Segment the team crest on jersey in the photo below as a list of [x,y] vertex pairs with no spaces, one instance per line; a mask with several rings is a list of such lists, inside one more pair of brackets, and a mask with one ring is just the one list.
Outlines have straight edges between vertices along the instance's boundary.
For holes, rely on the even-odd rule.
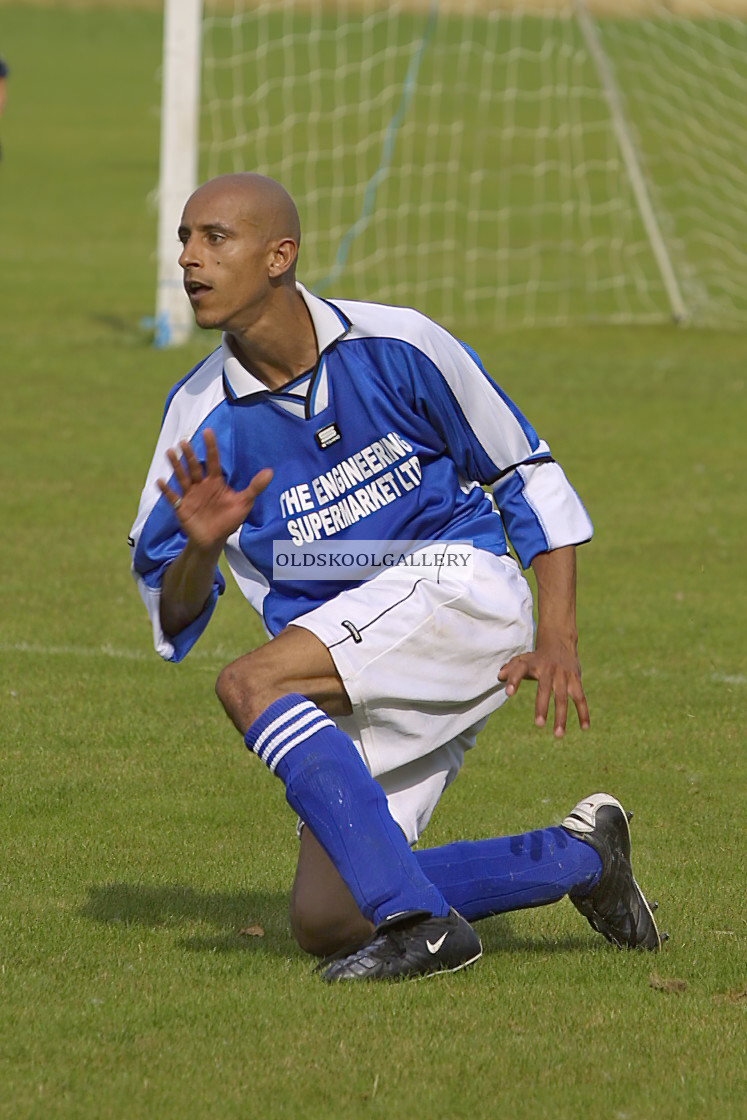
[[341,439],[341,434],[335,422],[333,422],[320,429],[315,433],[315,439],[319,447],[323,450],[330,446]]

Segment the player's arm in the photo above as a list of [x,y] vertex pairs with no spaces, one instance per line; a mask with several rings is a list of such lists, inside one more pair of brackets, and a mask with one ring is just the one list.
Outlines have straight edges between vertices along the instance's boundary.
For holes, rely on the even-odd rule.
[[213,590],[215,568],[219,560],[223,545],[218,545],[211,549],[201,549],[188,540],[183,551],[169,566],[164,573],[161,590],[160,611],[161,624],[165,635],[172,639],[194,621],[203,611]]
[[581,729],[586,730],[590,724],[589,712],[581,681],[581,671],[577,653],[576,604],[576,566],[575,547],[568,546],[536,554],[531,562],[537,585],[537,631],[534,651],[513,658],[499,670],[498,678],[506,683],[507,695],[513,695],[524,678],[536,680],[535,723],[544,727],[548,715],[550,696],[554,696],[554,734],[561,738],[566,728],[569,699],[575,704]]
[[462,476],[490,485],[507,534],[523,568],[532,567],[538,584],[538,626],[535,650],[500,667],[499,678],[508,682],[508,694],[513,694],[524,677],[538,681],[535,720],[541,727],[546,722],[551,694],[555,696],[555,734],[564,734],[569,696],[576,705],[582,728],[588,727],[589,715],[581,684],[576,648],[575,600],[575,546],[590,539],[594,530],[587,513],[564,472],[518,408],[487,375],[476,354],[441,331],[438,350],[429,352],[430,366],[420,362],[417,373],[426,389],[425,415],[441,435]]
[[184,548],[166,570],[162,579],[160,609],[161,624],[165,633],[170,636],[178,634],[201,614],[213,590],[216,565],[227,539],[247,518],[257,497],[271,481],[272,473],[268,468],[257,473],[245,490],[235,491],[224,481],[214,434],[209,428],[204,430],[206,461],[204,469],[188,442],[183,441],[179,444],[183,459],[171,448],[167,453],[181,494],[171,488],[162,478],[158,480],[159,489],[170,504],[187,540]]

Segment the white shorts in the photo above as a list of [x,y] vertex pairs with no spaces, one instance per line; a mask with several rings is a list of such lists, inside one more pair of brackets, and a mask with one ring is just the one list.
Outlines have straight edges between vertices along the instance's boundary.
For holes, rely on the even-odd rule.
[[460,769],[465,751],[474,745],[476,735],[486,720],[505,700],[505,685],[497,680],[498,669],[513,656],[531,649],[533,638],[532,599],[528,585],[514,559],[475,550],[471,579],[461,579],[444,570],[428,579],[414,572],[406,580],[400,570],[390,578],[385,573],[341,594],[293,622],[315,634],[328,648],[348,694],[353,714],[335,721],[350,736],[368,768],[387,793],[390,810],[412,844],[418,839],[443,791]]

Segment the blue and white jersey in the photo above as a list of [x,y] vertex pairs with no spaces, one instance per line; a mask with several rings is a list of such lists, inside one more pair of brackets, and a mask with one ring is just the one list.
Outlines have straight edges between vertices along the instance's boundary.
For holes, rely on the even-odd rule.
[[[273,578],[273,541],[300,549],[314,541],[465,541],[500,556],[508,552],[507,536],[525,568],[537,553],[589,540],[593,531],[589,517],[562,470],[523,415],[488,376],[476,355],[434,322],[414,310],[359,302],[319,299],[297,285],[313,320],[319,351],[317,367],[277,391],[270,391],[237,361],[226,341],[173,388],[166,402],[161,431],[130,537],[132,569],[152,621],[156,648],[165,659],[181,661],[205,628],[225,583],[217,568],[213,591],[200,617],[172,640],[164,636],[160,624],[160,589],[164,571],[183,549],[186,540],[155,480],[173,476],[165,451],[188,439],[204,463],[203,429],[214,431],[225,481],[236,490],[244,489],[261,468],[272,467],[274,479],[257,499],[246,522],[227,540],[224,557],[243,594],[259,613],[269,636],[354,583],[347,579]],[[492,487],[495,506],[482,487]]]

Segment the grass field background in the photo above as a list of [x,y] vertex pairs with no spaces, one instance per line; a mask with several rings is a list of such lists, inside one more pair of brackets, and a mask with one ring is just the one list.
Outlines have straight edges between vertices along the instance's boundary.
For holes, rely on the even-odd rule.
[[657,328],[589,328],[491,333],[489,324],[469,337],[489,368],[545,435],[589,506],[598,535],[580,554],[581,649],[594,726],[584,737],[574,728],[560,744],[533,727],[530,686],[491,722],[425,837],[428,844],[555,824],[583,794],[607,788],[632,808],[637,872],[672,937],[660,957],[616,953],[567,904],[481,922],[486,957],[466,973],[419,984],[326,989],[289,936],[285,904],[297,845],[281,786],[249,757],[213,699],[212,682],[225,661],[261,640],[259,628],[233,587],[190,660],[175,668],[153,655],[146,618],[128,571],[126,541],[168,388],[213,342],[202,336],[181,351],[155,351],[139,323],[153,308],[155,217],[147,199],[157,180],[159,13],[121,8],[74,11],[0,3],[0,51],[11,67],[8,108],[0,124],[0,254],[2,524],[0,615],[0,1117],[86,1118],[317,1117],[469,1117],[742,1118],[747,1097],[747,921],[745,915],[745,645],[743,433],[747,335]]

